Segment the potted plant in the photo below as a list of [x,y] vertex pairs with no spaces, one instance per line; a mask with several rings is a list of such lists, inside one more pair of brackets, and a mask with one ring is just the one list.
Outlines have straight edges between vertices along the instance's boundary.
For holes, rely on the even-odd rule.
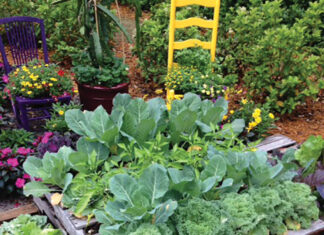
[[85,110],[94,110],[97,106],[102,105],[109,113],[112,108],[112,101],[117,93],[128,93],[128,69],[121,59],[114,56],[109,43],[110,36],[112,36],[113,28],[113,24],[117,26],[126,36],[129,42],[132,42],[125,29],[120,23],[113,13],[108,9],[111,1],[101,0],[103,1],[89,0],[84,1],[79,0],[79,17],[81,26],[80,31],[85,38],[88,45],[84,50],[72,56],[73,62],[73,72],[75,73],[82,105]]
[[53,64],[45,64],[38,61],[34,60],[25,65],[20,68],[18,68],[10,73],[7,88],[10,94],[15,101],[18,98],[22,99],[26,98],[33,99],[48,98],[52,98],[56,100],[61,97],[68,96],[71,94],[73,87],[72,81],[63,70],[59,69],[57,65]]

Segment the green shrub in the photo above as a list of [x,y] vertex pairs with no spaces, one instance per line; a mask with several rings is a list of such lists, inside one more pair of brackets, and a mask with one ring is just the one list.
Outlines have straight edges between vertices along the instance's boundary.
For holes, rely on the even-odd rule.
[[23,129],[12,129],[8,130],[1,130],[0,133],[0,148],[8,148],[6,147],[13,148],[20,147],[24,146],[27,147],[32,143],[34,139],[34,135],[32,132],[28,132]]
[[278,28],[267,30],[264,35],[249,52],[250,56],[247,60],[249,60],[250,71],[247,70],[243,78],[250,90],[251,97],[266,97],[265,102],[270,105],[271,109],[275,110],[281,113],[290,113],[295,109],[297,105],[301,105],[305,101],[306,97],[316,98],[320,91],[319,82],[323,78],[324,74],[320,67],[319,61],[319,57],[304,51],[305,44],[303,40],[306,33],[304,28],[296,27],[288,28],[286,25]]
[[282,1],[277,1],[267,2],[259,6],[253,6],[248,10],[241,8],[235,12],[227,13],[221,32],[220,46],[224,55],[224,60],[223,67],[226,74],[225,79],[229,76],[235,76],[243,79],[250,91],[250,95],[255,101],[268,104],[271,110],[277,111],[281,113],[292,112],[296,107],[304,102],[307,97],[316,98],[323,85],[321,79],[323,76],[323,70],[319,68],[323,60],[321,44],[322,39],[320,38],[321,32],[320,24],[323,11],[324,0],[319,3],[313,3],[303,15],[303,17],[297,20],[295,24],[289,25],[284,24],[285,20],[286,9],[282,6]]

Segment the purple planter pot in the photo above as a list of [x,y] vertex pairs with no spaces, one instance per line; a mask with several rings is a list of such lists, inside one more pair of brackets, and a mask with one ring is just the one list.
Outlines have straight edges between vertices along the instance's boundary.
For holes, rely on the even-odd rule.
[[[13,106],[13,110],[17,120],[19,127],[23,128],[26,130],[30,131],[30,127],[29,122],[31,121],[47,119],[51,118],[50,109],[51,111],[52,105],[53,103],[58,102],[69,104],[71,100],[71,96],[68,95],[66,96],[59,97],[57,101],[56,101],[52,98],[41,98],[33,99],[20,96],[15,97],[15,103],[11,106]],[[42,111],[40,112],[44,114],[42,116],[32,117],[28,117],[28,112],[32,112],[33,111]]]

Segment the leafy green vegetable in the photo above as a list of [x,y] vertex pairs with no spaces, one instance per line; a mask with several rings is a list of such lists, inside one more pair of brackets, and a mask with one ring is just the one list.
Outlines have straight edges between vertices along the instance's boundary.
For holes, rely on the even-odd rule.
[[297,159],[301,166],[306,167],[307,164],[311,161],[313,161],[312,165],[315,165],[318,159],[323,151],[324,147],[324,139],[320,136],[310,136],[301,146],[296,152],[295,155],[296,161]]
[[206,201],[202,199],[198,198],[190,199],[186,204],[179,207],[172,219],[176,225],[177,230],[180,235],[191,234],[202,234],[206,235],[219,234],[233,234],[234,232],[231,227],[231,219],[229,215],[226,211],[222,209],[219,202],[210,201]]
[[51,153],[47,152],[42,159],[38,158],[32,156],[27,159],[24,164],[24,169],[30,176],[42,179],[42,182],[33,182],[27,183],[25,187],[26,191],[23,193],[30,195],[40,196],[41,194],[49,191],[45,184],[48,184],[60,187],[62,189],[66,189],[71,182],[72,178],[72,174],[68,172],[71,170],[71,165],[68,159],[69,155],[74,152],[71,148],[65,146],[60,149],[58,153]]
[[11,222],[5,222],[1,225],[0,230],[0,234],[5,235],[29,235],[33,234],[48,235],[60,235],[64,234],[59,230],[57,229],[53,229],[51,225],[47,223],[47,217],[45,216],[37,216],[39,215],[32,216],[27,214],[25,215],[21,215],[15,219],[10,221]]

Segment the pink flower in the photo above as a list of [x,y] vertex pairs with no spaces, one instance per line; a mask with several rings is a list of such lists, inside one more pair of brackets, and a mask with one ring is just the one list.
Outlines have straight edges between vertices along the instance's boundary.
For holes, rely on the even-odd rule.
[[25,179],[30,179],[30,175],[26,173],[23,175],[24,180]]
[[45,144],[48,143],[50,137],[54,135],[53,134],[52,132],[45,132],[43,137],[41,143]]
[[20,147],[20,149],[19,147],[16,153],[21,154],[19,155],[24,155],[25,156],[31,152],[31,149],[29,148]]
[[2,114],[1,116],[0,114],[0,120],[4,119],[3,118]]
[[8,165],[11,165],[13,167],[17,167],[19,164],[18,160],[15,158],[11,158],[7,160]]
[[13,152],[12,151],[10,148],[4,148],[6,149],[2,149],[1,152],[5,155],[7,155]]
[[9,83],[9,77],[7,75],[3,75],[2,78],[3,82],[5,83]]
[[19,202],[15,203],[14,207],[17,208],[21,205],[21,203],[17,203]]
[[3,68],[4,66],[4,64],[2,63],[0,63],[0,68]]
[[36,179],[34,180],[39,182],[40,181],[41,183],[42,179],[40,178],[34,178]]
[[19,178],[17,179],[15,184],[17,188],[23,188],[25,185],[25,179]]
[[4,164],[1,160],[0,163],[0,167],[4,166]]

